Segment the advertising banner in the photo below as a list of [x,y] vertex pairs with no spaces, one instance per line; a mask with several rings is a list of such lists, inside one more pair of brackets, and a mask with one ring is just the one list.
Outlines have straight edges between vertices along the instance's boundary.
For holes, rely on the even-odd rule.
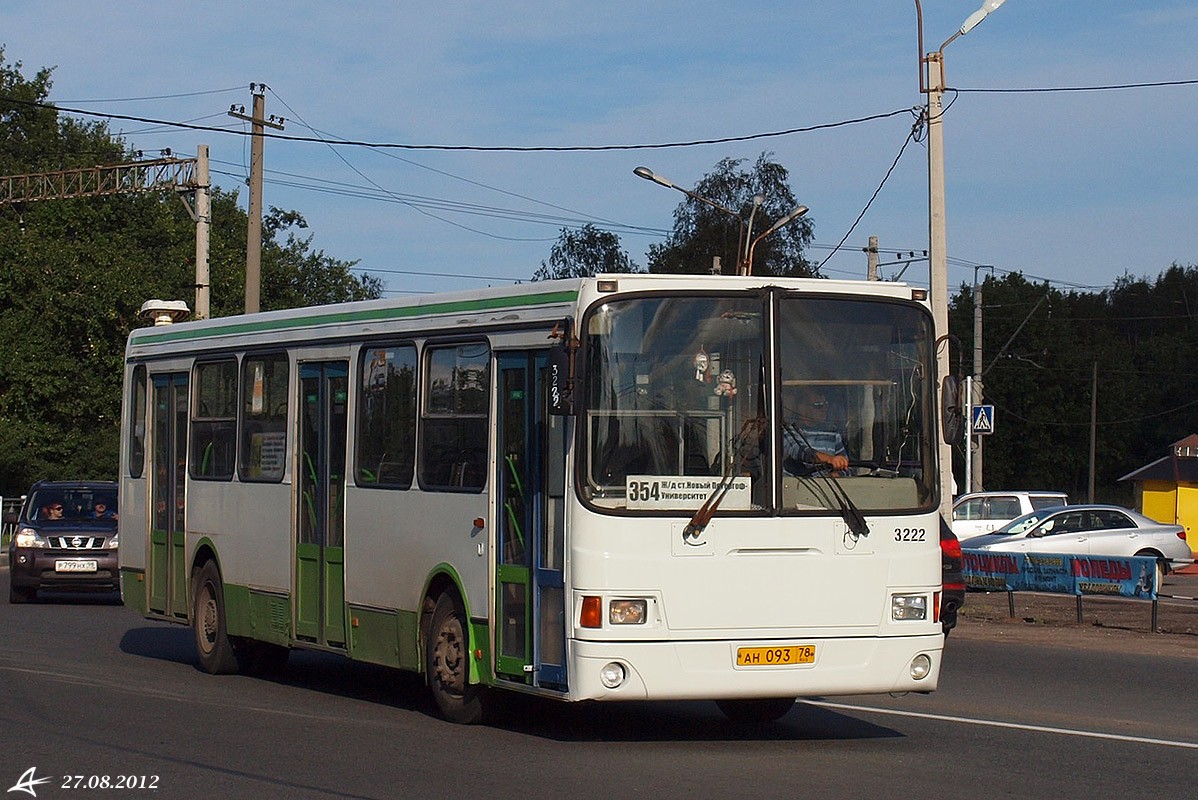
[[1083,595],[1119,596],[1143,599],[1156,599],[1158,590],[1156,560],[1150,557],[1114,557],[1033,553],[1008,553],[963,549],[963,571],[967,587],[992,591],[1033,591]]

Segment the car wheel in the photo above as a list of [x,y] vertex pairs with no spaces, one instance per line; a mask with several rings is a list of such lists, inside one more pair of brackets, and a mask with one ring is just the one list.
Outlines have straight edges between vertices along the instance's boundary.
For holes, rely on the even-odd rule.
[[1150,550],[1142,550],[1136,553],[1134,557],[1145,557],[1156,558],[1159,569],[1162,576],[1170,574],[1171,570],[1169,561],[1163,557],[1160,553]]
[[212,674],[236,674],[239,667],[231,639],[228,635],[221,577],[214,561],[207,561],[194,578],[193,594],[192,623],[201,669]]
[[477,724],[483,720],[483,687],[469,683],[469,659],[470,651],[467,622],[463,608],[455,596],[447,592],[439,597],[434,609],[425,648],[427,682],[439,710],[447,720],[461,724]]
[[719,709],[733,723],[761,725],[770,723],[779,719],[791,710],[795,703],[795,698],[761,698],[757,699],[722,700],[716,701]]
[[37,589],[30,587],[19,587],[15,586],[10,583],[10,591],[9,602],[12,604],[21,604],[35,601],[37,597]]

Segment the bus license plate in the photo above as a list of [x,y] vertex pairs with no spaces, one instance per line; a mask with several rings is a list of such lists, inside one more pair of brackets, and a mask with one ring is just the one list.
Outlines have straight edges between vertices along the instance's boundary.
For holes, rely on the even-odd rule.
[[816,645],[800,645],[765,647],[738,647],[736,653],[736,666],[741,667],[776,666],[788,666],[814,663],[816,654]]
[[67,572],[75,573],[78,572],[97,572],[97,560],[58,560],[55,564],[55,571],[60,573]]

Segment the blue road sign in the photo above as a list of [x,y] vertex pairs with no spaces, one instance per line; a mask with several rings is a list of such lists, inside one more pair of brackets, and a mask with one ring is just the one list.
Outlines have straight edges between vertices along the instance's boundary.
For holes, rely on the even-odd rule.
[[974,435],[984,434],[990,434],[994,432],[994,416],[995,410],[993,405],[978,405],[972,407],[972,417],[971,430]]

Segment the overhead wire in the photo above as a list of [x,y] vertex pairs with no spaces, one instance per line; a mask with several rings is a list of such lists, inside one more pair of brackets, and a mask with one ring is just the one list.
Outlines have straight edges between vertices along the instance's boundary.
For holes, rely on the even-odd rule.
[[[500,146],[409,144],[330,138],[300,119],[301,123],[318,136],[309,137],[263,132],[264,137],[294,141],[320,142],[336,152],[335,146],[357,146],[375,149],[385,156],[399,158],[385,150],[396,149],[442,151],[506,152],[591,152],[675,148],[748,141],[830,129],[884,119],[904,113],[910,109],[898,109],[893,111],[783,130],[724,137],[659,143],[557,146]],[[197,124],[191,121],[174,121],[68,107],[62,103],[113,102],[128,102],[165,99],[223,93],[241,90],[243,86],[192,92],[138,97],[56,101],[52,104],[4,97],[7,102],[55,109],[56,111],[110,119],[134,121],[170,128],[180,128],[241,135],[248,139],[252,132]],[[960,87],[947,89],[952,95],[942,114],[952,107],[961,92],[976,93],[1036,93],[1122,90],[1195,85],[1198,79],[1083,86],[1001,88]],[[913,137],[909,135],[891,168],[847,233],[816,269],[818,274],[833,255],[841,249],[886,182],[906,147]],[[1005,274],[1018,274],[1041,282],[1091,290],[1105,287],[1046,278],[1021,271],[994,268]],[[536,203],[541,201],[474,181],[400,158],[407,163],[477,185]],[[439,220],[485,236],[516,241],[547,241],[543,239],[508,238],[470,228],[448,220]],[[346,162],[348,166],[396,202],[405,202]],[[949,257],[950,266],[970,268],[984,265],[957,258]],[[626,231],[650,233],[653,229],[625,226]],[[271,92],[299,119],[298,114],[276,92]],[[589,215],[544,203],[548,206],[584,216]],[[439,219],[435,214],[413,206],[415,210]],[[812,249],[823,249],[828,246],[810,243]],[[158,131],[151,129],[124,135],[140,134]],[[611,221],[593,218],[611,225],[620,225]]]

